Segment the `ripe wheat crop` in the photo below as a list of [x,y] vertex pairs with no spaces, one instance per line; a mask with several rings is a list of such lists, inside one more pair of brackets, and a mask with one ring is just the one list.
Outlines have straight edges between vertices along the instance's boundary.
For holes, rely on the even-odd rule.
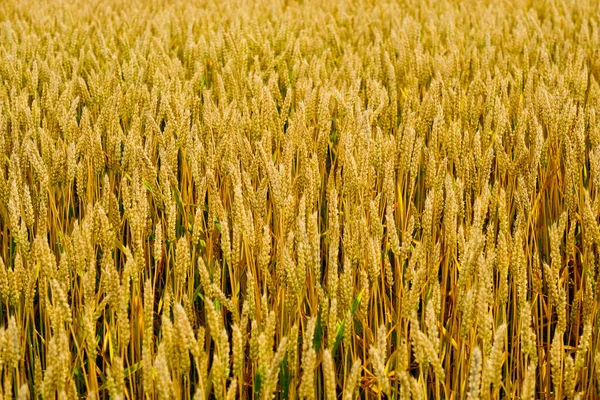
[[0,398],[30,399],[403,399],[594,398],[600,395],[600,3],[593,0],[393,0],[210,0],[196,1],[172,0],[5,0],[0,3]]

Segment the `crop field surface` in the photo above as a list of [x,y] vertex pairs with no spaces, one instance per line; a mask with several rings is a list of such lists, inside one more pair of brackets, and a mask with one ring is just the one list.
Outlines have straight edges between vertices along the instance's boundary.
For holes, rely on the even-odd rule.
[[0,399],[338,399],[592,399],[600,397],[600,4],[591,0],[396,0],[202,0],[0,0]]

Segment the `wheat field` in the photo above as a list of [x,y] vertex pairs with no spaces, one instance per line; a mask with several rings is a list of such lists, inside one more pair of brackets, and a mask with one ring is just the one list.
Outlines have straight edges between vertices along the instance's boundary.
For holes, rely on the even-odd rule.
[[5,0],[0,3],[0,398],[28,399],[498,399],[591,399],[600,396],[600,286],[600,2],[589,0],[381,0],[201,0]]

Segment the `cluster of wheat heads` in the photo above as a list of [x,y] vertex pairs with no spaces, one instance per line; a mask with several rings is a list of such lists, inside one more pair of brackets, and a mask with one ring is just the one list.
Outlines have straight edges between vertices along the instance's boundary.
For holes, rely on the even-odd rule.
[[5,0],[0,5],[0,389],[2,398],[229,399],[392,399],[591,398],[598,395],[600,371],[598,260],[600,252],[600,35],[598,2],[580,0],[548,1],[242,1]]

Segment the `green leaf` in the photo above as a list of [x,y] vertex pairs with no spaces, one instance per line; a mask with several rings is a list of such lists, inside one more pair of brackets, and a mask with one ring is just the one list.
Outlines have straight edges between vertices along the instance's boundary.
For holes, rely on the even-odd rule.
[[338,135],[336,130],[332,130],[332,132],[330,134],[330,142],[334,145],[336,145],[338,141]]
[[76,367],[74,371],[74,375],[77,381],[83,384],[84,382],[85,384],[85,378],[80,367]]
[[261,395],[260,394],[261,386],[261,381],[262,379],[260,370],[258,370],[255,377],[254,384],[254,391],[257,396]]
[[291,377],[287,363],[287,354],[286,354],[280,366],[280,385],[281,389],[282,399],[289,399],[289,386],[291,381]]
[[344,336],[345,328],[345,320],[338,324],[336,331],[336,335],[335,340],[332,351],[332,356],[334,356]]
[[133,374],[142,368],[142,362],[139,362],[129,367],[124,370],[124,376],[127,377]]
[[321,313],[319,312],[317,319],[315,330],[315,333],[313,339],[313,347],[318,354],[318,352],[321,346],[323,331],[323,327],[321,319]]
[[352,315],[354,315],[361,301],[363,290],[361,290],[353,301],[351,307],[351,311]]
[[176,189],[177,190],[172,190],[173,195],[174,194],[176,202],[182,211],[184,208],[183,209],[183,204],[178,190]]
[[150,193],[154,194],[154,193],[150,184],[144,180],[143,179],[143,184]]

